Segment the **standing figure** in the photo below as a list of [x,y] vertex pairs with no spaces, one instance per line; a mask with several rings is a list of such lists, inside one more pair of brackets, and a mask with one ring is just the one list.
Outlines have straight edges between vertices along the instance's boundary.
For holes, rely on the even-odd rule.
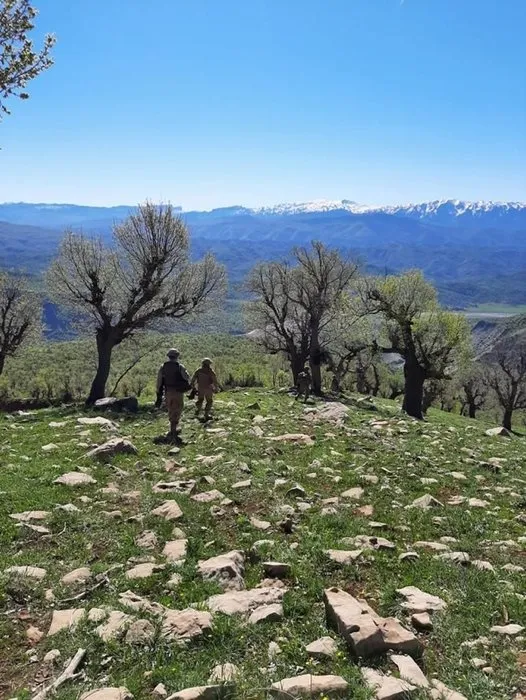
[[310,395],[312,383],[311,373],[309,368],[306,364],[302,371],[298,375],[297,384],[296,388],[297,388],[296,400],[304,396],[304,403],[306,403]]
[[211,416],[211,412],[213,404],[213,396],[215,391],[218,391],[218,384],[217,377],[212,367],[212,361],[208,358],[204,358],[202,362],[201,366],[194,374],[191,381],[192,388],[197,390],[197,398],[195,415],[198,417],[205,401],[204,417],[205,421],[209,420]]
[[172,348],[168,351],[167,355],[169,359],[163,364],[158,373],[157,382],[157,397],[156,406],[160,408],[164,391],[170,424],[170,431],[167,436],[167,440],[177,442],[181,441],[178,435],[178,428],[184,405],[184,393],[190,389],[189,375],[186,369],[179,361],[180,354],[178,350]]

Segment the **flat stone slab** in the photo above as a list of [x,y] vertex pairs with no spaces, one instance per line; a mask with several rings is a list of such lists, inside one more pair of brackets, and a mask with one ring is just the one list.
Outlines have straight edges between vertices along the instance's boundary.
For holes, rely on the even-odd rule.
[[215,595],[210,597],[207,602],[209,609],[213,612],[220,612],[227,615],[246,614],[263,605],[269,605],[282,602],[284,595],[287,590],[286,588],[257,588],[249,590],[236,591]]
[[317,659],[326,659],[333,658],[338,650],[337,644],[333,638],[328,636],[326,636],[314,641],[308,645],[306,647],[307,654],[311,657]]
[[415,635],[404,627],[396,618],[382,618],[364,601],[360,601],[339,588],[331,588],[324,591],[324,600],[327,620],[328,624],[341,634],[357,656],[362,657],[375,656],[384,653],[389,649],[418,657],[422,654],[422,644]]
[[271,561],[267,561],[262,564],[265,576],[272,578],[289,578],[291,575],[291,565],[287,563]]
[[77,418],[77,423],[81,425],[96,426],[112,430],[117,430],[118,426],[110,420],[101,416],[97,416],[95,417],[81,417]]
[[83,584],[87,582],[91,577],[91,570],[87,567],[80,567],[70,572],[63,576],[60,580],[62,584],[67,585]]
[[206,686],[200,686],[184,689],[169,696],[166,700],[220,700],[226,695],[225,690],[225,686],[219,685],[210,685]]
[[178,565],[182,564],[186,558],[188,539],[176,539],[178,540],[167,541],[163,549],[163,554],[171,564]]
[[84,608],[75,609],[54,610],[52,616],[50,627],[46,636],[52,636],[64,630],[73,631],[87,612]]
[[124,687],[105,687],[85,692],[80,696],[80,700],[131,700],[134,696]]
[[325,553],[331,561],[341,565],[348,565],[353,563],[361,557],[363,553],[363,549],[351,550],[325,550]]
[[429,494],[426,494],[416,499],[407,507],[410,508],[419,508],[424,510],[428,510],[432,508],[438,508],[443,507],[443,503],[442,503]]
[[153,486],[152,490],[156,493],[170,493],[170,492],[188,495],[192,493],[196,486],[196,480],[176,480],[178,481],[166,482],[159,482]]
[[153,624],[148,619],[139,619],[131,623],[126,633],[125,642],[132,645],[147,645],[154,639],[156,630]]
[[31,566],[13,566],[4,570],[4,574],[5,573],[11,576],[16,576],[20,577],[33,579],[40,580],[44,579],[48,572],[43,568]]
[[95,631],[102,640],[106,642],[123,636],[127,628],[133,620],[133,617],[121,611],[113,610],[109,614],[107,621],[98,627],[97,627]]
[[156,515],[161,517],[168,521],[171,521],[179,519],[183,517],[183,513],[181,509],[175,500],[167,500],[157,507],[151,511],[151,515]]
[[210,632],[212,628],[212,615],[208,612],[189,608],[184,610],[174,610],[166,609],[162,623],[161,633],[164,638],[172,641],[185,642]]
[[418,689],[406,681],[392,676],[386,675],[374,669],[364,667],[361,670],[362,676],[366,684],[375,694],[376,700],[407,700],[409,694]]
[[465,696],[461,694],[456,691],[450,689],[441,682],[436,679],[432,681],[431,697],[435,700],[468,700]]
[[309,435],[298,433],[289,433],[281,435],[267,438],[267,439],[274,442],[280,442],[289,443],[307,446],[311,446],[315,444],[314,438]]
[[58,484],[74,487],[88,485],[97,483],[95,479],[91,476],[82,472],[67,472],[62,475],[54,480],[53,483]]
[[129,590],[120,594],[119,595],[119,603],[125,607],[138,612],[146,612],[155,615],[160,616],[164,615],[166,608],[159,603],[152,601],[145,597],[140,596]]
[[342,677],[333,675],[319,675],[305,674],[299,676],[287,678],[272,684],[270,691],[272,695],[280,700],[291,700],[291,698],[305,697],[309,698],[311,697],[318,698],[319,696],[334,697],[347,697],[348,683]]
[[147,550],[155,549],[158,544],[158,540],[157,536],[155,532],[150,530],[146,530],[139,534],[135,539],[135,545],[143,549],[149,549]]
[[86,457],[106,461],[118,454],[138,454],[137,448],[130,441],[123,438],[113,438],[89,451],[86,455]]
[[516,637],[523,632],[525,628],[523,626],[516,624],[508,624],[502,626],[498,625],[491,627],[490,630],[492,633],[504,636]]
[[248,624],[258,624],[264,622],[279,622],[284,618],[283,607],[280,603],[264,605],[253,610],[248,619]]
[[404,655],[391,655],[391,661],[395,664],[402,679],[417,687],[424,688],[429,688],[429,682],[421,669],[411,657]]
[[133,580],[142,579],[147,578],[163,570],[164,570],[165,566],[154,563],[146,563],[138,564],[125,572],[126,579]]
[[32,511],[27,511],[19,513],[14,513],[9,515],[10,518],[19,522],[26,523],[35,520],[39,521],[47,519],[51,514],[50,512],[41,510],[36,510]]
[[397,593],[405,598],[402,607],[413,613],[419,613],[440,611],[444,610],[447,606],[446,602],[439,597],[424,592],[414,586],[407,586],[397,590]]
[[222,501],[225,497],[223,493],[216,489],[212,489],[211,491],[199,493],[191,496],[192,500],[199,503],[208,503],[216,501]]
[[341,497],[350,499],[354,500],[358,500],[362,498],[365,492],[362,487],[353,487],[341,493]]

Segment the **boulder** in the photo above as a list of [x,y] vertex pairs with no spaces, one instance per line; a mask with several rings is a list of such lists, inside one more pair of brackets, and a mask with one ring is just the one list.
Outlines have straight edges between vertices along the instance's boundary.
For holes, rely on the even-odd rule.
[[91,576],[91,570],[87,567],[81,567],[74,570],[63,576],[60,580],[62,584],[67,585],[84,584],[89,580]]
[[319,675],[305,674],[299,676],[287,678],[272,684],[271,689],[272,695],[280,700],[291,700],[291,698],[305,698],[324,696],[329,698],[338,697],[348,697],[348,683],[342,677],[333,675]]
[[285,588],[270,588],[266,587],[249,590],[236,591],[215,595],[210,597],[207,602],[209,609],[213,612],[220,612],[227,615],[246,614],[259,607],[265,605],[270,605],[281,602],[287,589]]
[[135,413],[138,411],[138,402],[137,398],[132,396],[133,397],[125,397],[121,398],[111,397],[106,397],[95,401],[94,407],[102,411],[111,410],[111,411],[120,412],[125,411]]
[[97,627],[95,631],[102,640],[106,642],[123,636],[126,629],[132,621],[132,617],[121,611],[114,610],[109,613],[107,621],[98,627]]
[[244,579],[244,557],[241,551],[233,550],[233,551],[204,560],[199,561],[197,569],[204,580],[212,580],[217,581],[224,590],[235,590],[240,591],[245,588]]
[[429,682],[420,668],[417,664],[411,657],[404,655],[392,655],[391,660],[396,666],[401,678],[415,686],[423,688],[429,688]]
[[399,621],[394,618],[382,618],[366,603],[358,600],[339,588],[331,588],[324,591],[324,600],[327,620],[328,624],[341,634],[356,655],[360,657],[375,656],[384,653],[389,649],[406,653],[412,656],[420,656],[422,652],[422,645],[414,634],[401,625]]
[[84,616],[86,612],[84,608],[75,609],[54,610],[52,616],[50,627],[46,636],[52,636],[64,630],[72,631]]
[[138,454],[136,447],[127,439],[115,437],[89,451],[86,455],[87,457],[97,459],[101,461],[105,461],[109,460],[118,454]]
[[178,540],[167,541],[163,549],[163,554],[172,565],[179,565],[183,563],[186,556],[188,539],[176,539]]
[[441,611],[445,609],[447,605],[440,597],[429,594],[422,591],[418,588],[414,586],[407,586],[397,590],[397,593],[406,599],[402,604],[402,608],[406,609],[412,613],[419,613]]
[[248,619],[248,624],[258,624],[264,622],[280,622],[283,618],[283,606],[277,603],[275,604],[264,605],[256,608],[250,615]]
[[166,609],[163,619],[161,633],[164,638],[173,641],[182,642],[186,642],[211,631],[212,627],[212,615],[208,612],[188,608],[182,611]]
[[485,431],[485,435],[493,437],[511,437],[512,435],[510,431],[503,427],[494,427],[496,428],[491,428]]
[[306,648],[307,653],[310,657],[321,660],[329,659],[334,657],[338,649],[337,644],[333,638],[326,636],[312,642]]

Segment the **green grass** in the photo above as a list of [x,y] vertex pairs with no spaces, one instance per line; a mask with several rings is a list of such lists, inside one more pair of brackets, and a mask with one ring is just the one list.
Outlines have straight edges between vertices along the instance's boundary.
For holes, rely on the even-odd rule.
[[[526,565],[525,541],[511,549],[483,545],[484,541],[517,540],[525,535],[525,525],[517,519],[525,506],[524,439],[495,439],[484,436],[485,424],[432,410],[426,424],[403,419],[394,403],[378,399],[376,413],[352,406],[343,426],[306,421],[301,404],[266,390],[228,392],[219,396],[215,426],[225,429],[225,437],[209,432],[186,412],[183,433],[188,443],[176,458],[187,470],[183,477],[168,475],[163,464],[170,447],[153,445],[153,437],[166,429],[166,415],[144,407],[137,416],[116,417],[120,435],[131,438],[139,456],[120,456],[107,466],[86,460],[87,444],[103,442],[108,436],[98,428],[77,425],[82,409],[43,410],[30,415],[3,416],[0,421],[0,572],[9,566],[28,564],[45,567],[49,573],[41,584],[21,585],[0,574],[0,697],[28,697],[42,674],[42,656],[53,647],[61,651],[60,667],[81,645],[87,649],[85,677],[62,688],[55,696],[60,700],[78,698],[80,691],[105,685],[126,686],[138,699],[148,698],[157,683],[163,682],[170,693],[186,687],[205,684],[214,665],[230,661],[240,667],[239,694],[243,699],[265,697],[259,690],[278,680],[304,672],[341,674],[350,682],[349,698],[365,700],[371,695],[362,683],[358,663],[326,623],[321,596],[325,587],[338,585],[367,600],[378,612],[407,621],[395,589],[410,584],[446,599],[448,610],[434,618],[435,631],[423,636],[425,672],[429,678],[436,677],[471,700],[511,699],[524,682],[517,659],[522,643],[493,637],[489,631],[491,625],[526,621],[525,574],[511,574],[499,567],[510,562]],[[285,621],[251,627],[238,618],[215,614],[213,634],[183,648],[157,638],[148,648],[133,649],[119,640],[106,645],[93,633],[94,624],[85,622],[73,632],[42,640],[32,651],[39,660],[29,664],[25,631],[31,623],[46,632],[53,607],[43,596],[46,589],[54,590],[56,608],[76,606],[120,609],[119,594],[129,589],[172,608],[201,607],[219,586],[202,581],[195,570],[197,561],[236,548],[248,553],[256,540],[273,539],[264,556],[291,564],[293,571],[284,603]],[[189,543],[180,586],[172,592],[166,586],[172,567],[143,581],[128,581],[124,576],[130,558],[146,554],[133,543],[142,530],[155,530],[160,543],[153,555],[161,563],[163,543],[171,538],[172,525],[149,514],[165,498],[175,498],[185,515],[176,524],[186,532]],[[387,523],[380,534],[396,544],[395,552],[376,552],[350,567],[332,564],[323,553],[326,548],[343,549],[341,538],[373,533],[370,520]],[[432,552],[422,551],[418,562],[399,562],[398,555],[418,540],[438,540],[442,535],[458,538],[452,548],[493,563],[495,573],[435,561]],[[216,488],[233,500],[222,517],[213,517],[209,506],[180,495],[166,496],[152,492],[154,483],[175,478],[196,478],[199,492]],[[73,569],[87,564],[97,574],[119,564],[109,575],[110,585],[103,586],[78,603],[60,603],[76,592],[62,587],[58,580]],[[489,500],[487,509],[448,505],[428,512],[404,507],[427,491],[444,503],[455,494]],[[42,536],[19,527],[7,514],[38,509],[53,511],[46,524],[52,536]],[[304,646],[327,633],[339,641],[338,657],[321,663],[309,661]],[[88,467],[98,484],[73,490],[53,483],[58,474]],[[359,503],[339,503],[336,515],[322,515],[322,501],[360,484],[366,491]],[[316,436],[314,446],[306,447],[268,442],[267,436],[298,431]],[[250,589],[263,578],[261,561],[247,557],[245,581]],[[296,528],[289,536],[278,527],[284,505],[296,507]],[[301,513],[296,499],[285,494],[296,483],[302,485],[311,508]],[[103,494],[98,490],[114,482],[122,493],[140,491],[137,501]],[[494,474],[479,465],[490,457],[506,458],[502,474]],[[485,657],[495,671],[490,677],[469,663],[472,657]],[[249,523],[252,515],[272,522],[272,530],[260,532]],[[264,417],[262,439],[249,433],[256,413]],[[268,644],[277,640],[282,650],[273,665],[268,660]],[[490,646],[470,649],[461,644],[488,635]],[[223,457],[209,467],[195,458],[216,453]],[[372,518],[361,517],[356,508],[367,503],[375,507]],[[66,513],[53,507],[70,502],[79,506],[80,513]],[[234,491],[232,483],[251,477],[251,488]],[[119,509],[123,517],[111,520],[104,512]],[[424,487],[419,479],[432,476],[438,483]],[[456,481],[448,473],[462,471],[467,481]],[[42,452],[43,444],[57,443],[56,451]],[[367,662],[387,669],[387,658]],[[50,421],[67,421],[63,428],[49,428]],[[368,483],[365,474],[378,476],[378,484]],[[275,479],[287,479],[287,485],[275,487]],[[78,498],[83,495],[93,499],[84,505]],[[206,476],[216,480],[211,487],[202,478]]]

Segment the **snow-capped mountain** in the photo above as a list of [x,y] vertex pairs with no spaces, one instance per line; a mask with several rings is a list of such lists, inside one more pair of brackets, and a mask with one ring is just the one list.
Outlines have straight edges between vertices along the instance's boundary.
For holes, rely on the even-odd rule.
[[333,211],[345,211],[357,214],[366,212],[372,208],[367,205],[362,205],[356,202],[349,200],[334,200],[321,199],[308,202],[300,203],[282,203],[272,206],[261,207],[252,209],[253,213],[261,215],[278,215],[276,216],[315,213],[319,213]]

